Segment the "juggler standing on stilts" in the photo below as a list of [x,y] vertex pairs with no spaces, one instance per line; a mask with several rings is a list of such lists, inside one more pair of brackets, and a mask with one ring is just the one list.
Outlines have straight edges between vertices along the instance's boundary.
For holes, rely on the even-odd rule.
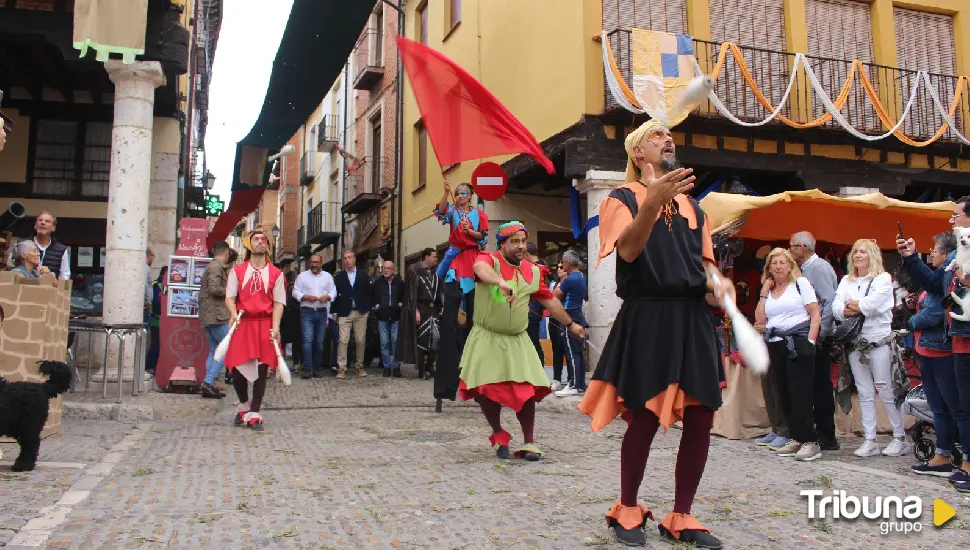
[[473,327],[466,342],[460,365],[459,397],[464,400],[475,399],[492,430],[489,440],[493,447],[497,446],[497,457],[504,459],[509,458],[510,433],[501,426],[501,410],[503,406],[514,410],[521,426],[524,441],[513,456],[532,461],[539,460],[544,453],[534,444],[535,405],[551,392],[551,385],[537,352],[527,332],[530,297],[537,300],[577,338],[584,339],[585,329],[569,317],[562,305],[547,288],[538,268],[526,260],[528,232],[522,223],[512,221],[501,226],[496,237],[499,250],[478,255],[473,267],[476,281]]
[[719,382],[720,357],[714,327],[709,318],[708,294],[713,292],[719,302],[724,293],[733,293],[731,282],[721,275],[719,286],[712,281],[711,270],[716,270],[710,224],[697,202],[685,194],[694,186],[690,169],[677,168],[671,131],[654,118],[628,135],[624,144],[628,157],[626,183],[613,191],[600,207],[600,260],[615,252],[617,294],[623,301],[580,409],[592,418],[592,430],[598,431],[620,416],[629,423],[621,446],[620,499],[611,506],[606,518],[619,541],[631,546],[645,546],[645,526],[653,512],[636,500],[653,439],[659,427],[684,422],[675,473],[675,505],[658,526],[662,536],[706,548],[721,548],[721,544],[691,513],[691,508],[708,456],[714,413],[721,405]]
[[[263,430],[263,418],[259,413],[268,378],[277,368],[277,354],[273,340],[279,340],[279,328],[287,297],[285,278],[280,270],[269,262],[269,246],[267,237],[259,230],[254,230],[244,242],[248,250],[247,261],[233,268],[229,274],[226,290],[226,304],[232,319],[237,318],[237,311],[243,312],[238,324],[232,335],[224,362],[228,370],[233,371],[232,382],[239,399],[234,424],[247,426],[258,431]],[[251,400],[248,393],[250,381],[253,387]]]

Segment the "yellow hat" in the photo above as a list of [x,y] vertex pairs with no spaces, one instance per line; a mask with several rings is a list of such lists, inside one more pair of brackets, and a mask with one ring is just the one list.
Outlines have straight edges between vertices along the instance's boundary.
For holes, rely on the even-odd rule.
[[659,119],[654,118],[647,121],[629,134],[626,138],[624,144],[625,150],[628,156],[628,161],[625,180],[628,183],[633,182],[638,180],[638,170],[635,162],[634,149],[652,129],[665,126]]
[[[258,225],[256,228],[250,231],[247,235],[243,237],[242,242],[243,246],[250,252],[252,252],[252,248],[251,239],[253,235],[258,233],[266,235]],[[270,250],[273,248],[270,244]],[[268,236],[266,241],[269,241]]]

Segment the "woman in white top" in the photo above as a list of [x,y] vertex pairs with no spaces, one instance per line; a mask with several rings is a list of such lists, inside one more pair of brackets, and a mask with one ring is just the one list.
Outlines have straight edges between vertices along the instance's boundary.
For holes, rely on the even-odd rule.
[[778,434],[784,439],[768,445],[780,456],[793,456],[800,461],[813,461],[822,455],[814,425],[813,387],[816,343],[821,323],[821,314],[814,288],[808,280],[801,276],[800,269],[788,250],[776,247],[768,254],[762,278],[763,285],[755,314],[756,328],[764,334],[768,344],[771,367],[761,381],[769,416],[776,416],[772,423],[773,430],[786,416],[790,439],[784,440],[786,434]]
[[[877,391],[884,404],[896,438],[881,453],[888,456],[902,456],[911,450],[906,441],[903,420],[900,408],[895,407],[891,373],[892,358],[889,342],[894,301],[893,284],[890,276],[884,269],[881,253],[873,240],[861,239],[855,242],[850,252],[848,273],[839,284],[833,302],[833,315],[836,321],[841,322],[850,317],[865,315],[860,335],[855,340],[847,345],[849,363],[858,393],[866,441],[854,454],[861,457],[877,456],[880,452],[876,439],[876,422],[877,416],[875,398]],[[858,343],[863,340],[873,345],[866,350],[855,349]]]

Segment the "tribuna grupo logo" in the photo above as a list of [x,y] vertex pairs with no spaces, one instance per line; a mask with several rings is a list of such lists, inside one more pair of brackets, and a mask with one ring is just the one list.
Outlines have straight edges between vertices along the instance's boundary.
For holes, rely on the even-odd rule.
[[808,519],[840,519],[855,520],[862,517],[868,520],[879,520],[881,534],[886,535],[894,532],[906,534],[923,530],[920,520],[923,510],[922,498],[914,496],[901,497],[895,496],[859,497],[848,495],[844,490],[833,490],[829,496],[823,490],[802,490],[799,495],[807,497]]

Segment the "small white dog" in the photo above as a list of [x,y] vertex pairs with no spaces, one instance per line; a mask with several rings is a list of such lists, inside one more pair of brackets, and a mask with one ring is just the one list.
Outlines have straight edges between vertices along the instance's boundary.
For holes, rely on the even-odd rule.
[[[951,270],[958,267],[962,272],[964,276],[970,275],[970,228],[962,227],[955,227],[953,231],[957,241],[957,246],[955,259],[947,266],[947,270]],[[954,291],[951,295],[953,300],[962,310],[962,314],[958,315],[951,311],[950,314],[951,318],[962,321],[970,321],[970,292],[961,298]]]

